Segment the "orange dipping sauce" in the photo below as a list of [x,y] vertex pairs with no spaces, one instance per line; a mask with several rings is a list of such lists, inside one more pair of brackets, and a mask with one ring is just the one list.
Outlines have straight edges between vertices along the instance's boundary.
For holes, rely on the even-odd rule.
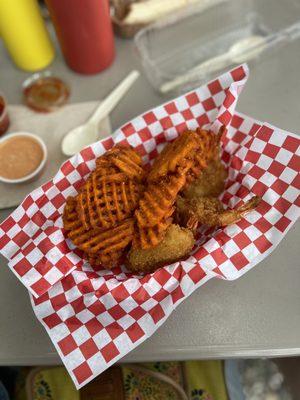
[[39,142],[32,137],[19,135],[7,139],[0,142],[0,176],[7,179],[20,179],[34,172],[40,165],[44,157],[44,152]]

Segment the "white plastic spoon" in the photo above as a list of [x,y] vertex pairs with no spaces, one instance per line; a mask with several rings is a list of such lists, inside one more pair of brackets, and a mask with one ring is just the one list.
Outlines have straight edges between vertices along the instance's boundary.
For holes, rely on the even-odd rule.
[[62,142],[61,148],[63,153],[68,156],[74,155],[85,147],[97,140],[99,134],[98,129],[99,122],[109,115],[109,114],[114,108],[140,75],[139,71],[134,70],[102,101],[88,121],[84,124],[79,126],[67,133]]

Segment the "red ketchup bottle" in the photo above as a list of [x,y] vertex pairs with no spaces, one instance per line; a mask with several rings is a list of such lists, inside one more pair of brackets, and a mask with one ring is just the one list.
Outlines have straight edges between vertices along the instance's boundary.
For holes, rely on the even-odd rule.
[[66,61],[70,68],[79,73],[86,74],[92,74],[97,73],[105,69],[113,62],[115,54],[113,33],[110,15],[109,0],[45,0],[50,13],[63,54]]

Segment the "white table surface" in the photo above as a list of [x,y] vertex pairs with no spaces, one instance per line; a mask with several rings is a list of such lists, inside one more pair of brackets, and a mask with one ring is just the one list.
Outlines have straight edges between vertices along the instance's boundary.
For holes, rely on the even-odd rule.
[[[300,277],[299,244],[300,224],[292,228],[284,240],[270,256],[237,281],[229,282],[213,279],[203,286],[179,306],[166,322],[152,337],[123,359],[125,361],[139,361],[181,359],[201,359],[208,358],[300,355]],[[256,63],[251,70],[251,75],[238,105],[238,110],[263,121],[267,121],[284,129],[300,133],[300,39],[266,58],[260,63]],[[6,261],[1,257],[0,264],[0,365],[27,365],[58,364],[60,360],[44,329],[38,322],[33,313],[26,290],[6,266]],[[65,65],[59,52],[50,69],[69,83],[72,91],[70,102],[78,102],[102,99],[132,68],[141,68],[131,41],[117,40],[117,55],[114,65],[108,70],[95,76],[84,76],[71,72]],[[114,129],[140,113],[167,100],[155,93],[143,75],[111,115],[112,125]],[[21,84],[29,74],[16,69],[9,59],[0,42],[0,90],[4,92],[10,104],[21,103]],[[1,222],[12,210],[0,211]]]

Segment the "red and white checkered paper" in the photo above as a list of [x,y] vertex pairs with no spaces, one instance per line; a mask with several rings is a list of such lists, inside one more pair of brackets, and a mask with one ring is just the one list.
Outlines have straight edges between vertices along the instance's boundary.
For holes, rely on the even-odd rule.
[[[47,331],[77,387],[83,386],[153,334],[182,300],[210,278],[215,277],[231,280],[238,278],[268,255],[278,244],[299,216],[299,190],[300,140],[297,136],[235,112],[236,101],[248,77],[248,67],[243,65],[219,77],[205,86],[149,111],[126,124],[112,136],[90,146],[64,163],[53,179],[27,196],[23,202],[0,226],[0,251],[9,261],[9,266],[31,293],[32,304],[36,315]],[[228,165],[229,177],[222,200],[226,206],[234,207],[256,195],[261,196],[263,200],[255,211],[250,212],[238,223],[202,236],[192,255],[184,261],[175,263],[144,276],[131,274],[123,267],[112,270],[93,270],[81,257],[64,234],[61,216],[67,196],[76,194],[80,185],[94,167],[96,158],[117,143],[128,143],[136,148],[147,162],[156,156],[166,142],[172,140],[182,131],[200,126],[209,127],[217,131],[221,123],[228,126],[228,134],[223,140],[223,161]]]

